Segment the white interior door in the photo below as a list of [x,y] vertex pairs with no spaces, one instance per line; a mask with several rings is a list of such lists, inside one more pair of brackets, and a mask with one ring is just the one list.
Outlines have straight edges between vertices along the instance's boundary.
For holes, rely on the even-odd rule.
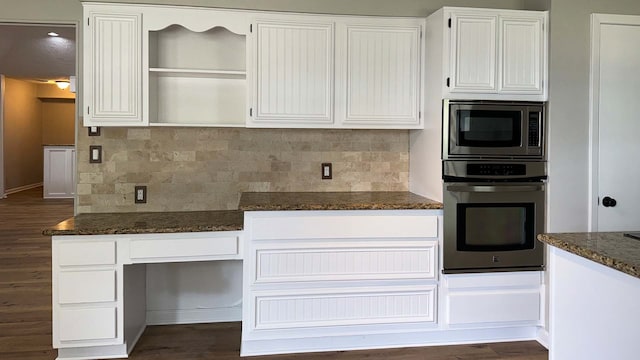
[[593,202],[591,228],[595,231],[640,231],[640,137],[640,76],[640,16],[601,15],[596,13],[592,18],[592,89],[593,143],[592,154],[593,158],[592,189]]

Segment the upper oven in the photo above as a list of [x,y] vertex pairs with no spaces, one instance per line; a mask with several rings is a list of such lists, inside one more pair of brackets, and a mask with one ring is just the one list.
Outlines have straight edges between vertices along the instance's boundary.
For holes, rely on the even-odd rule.
[[443,160],[504,159],[544,160],[545,156],[544,149],[544,103],[538,102],[473,101],[444,100],[443,107]]

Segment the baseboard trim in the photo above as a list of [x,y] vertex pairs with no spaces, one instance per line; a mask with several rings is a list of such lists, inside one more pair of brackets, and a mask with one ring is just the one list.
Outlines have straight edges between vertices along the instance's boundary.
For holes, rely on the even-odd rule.
[[43,182],[38,182],[40,183],[36,183],[22,186],[13,188],[11,189],[7,189],[6,188],[4,196],[9,195],[23,191],[43,186]]
[[58,348],[58,356],[55,360],[75,360],[98,359],[108,359],[127,358],[128,356],[126,344],[121,344],[117,345],[100,346],[71,348]]
[[242,305],[238,306],[216,308],[194,309],[170,310],[147,310],[146,315],[147,325],[163,325],[182,324],[205,323],[242,321]]
[[416,347],[451,345],[472,344],[494,342],[529,341],[536,340],[537,327],[506,327],[508,328],[451,330],[418,331],[401,333],[387,333],[313,337],[281,339],[259,339],[243,340],[241,347],[241,356],[271,355],[276,354],[312,352],[339,351],[391,348]]
[[550,339],[548,330],[543,328],[539,328],[536,340],[543,346],[548,350],[549,348],[549,343]]

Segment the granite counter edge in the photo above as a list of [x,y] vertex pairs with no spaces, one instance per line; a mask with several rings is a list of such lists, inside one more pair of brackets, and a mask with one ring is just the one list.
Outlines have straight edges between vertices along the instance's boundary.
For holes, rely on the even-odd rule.
[[640,278],[640,269],[619,259],[599,253],[593,250],[558,238],[548,234],[538,234],[537,239],[542,242],[581,257],[595,262],[610,268],[617,270],[634,277]]

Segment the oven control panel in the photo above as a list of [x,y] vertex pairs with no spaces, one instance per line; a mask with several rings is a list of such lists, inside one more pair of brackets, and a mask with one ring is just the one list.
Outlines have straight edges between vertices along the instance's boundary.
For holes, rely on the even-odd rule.
[[522,176],[526,175],[526,164],[512,164],[490,163],[484,163],[482,164],[467,164],[467,176]]

